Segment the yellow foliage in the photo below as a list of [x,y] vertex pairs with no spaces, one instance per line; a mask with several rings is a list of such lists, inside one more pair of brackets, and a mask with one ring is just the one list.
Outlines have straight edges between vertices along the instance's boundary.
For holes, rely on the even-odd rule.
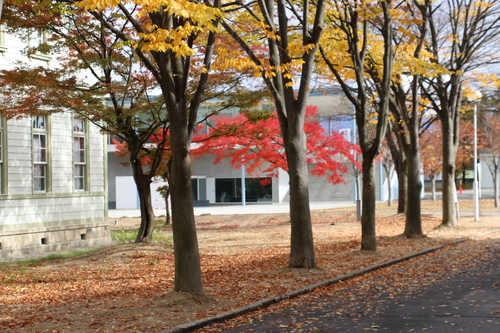
[[[142,41],[136,41],[135,46],[140,47],[144,51],[156,51],[161,52],[172,51],[178,56],[193,56],[196,52],[186,42],[189,37],[208,31],[215,31],[218,29],[215,24],[216,20],[222,16],[221,12],[217,9],[206,5],[185,0],[132,0],[128,2],[138,5],[141,10],[133,15],[139,18],[155,12],[162,12],[175,17],[185,19],[184,24],[173,29],[167,30],[151,24],[144,27],[144,32],[138,34]],[[122,2],[118,0],[82,0],[76,4],[87,10],[104,10],[107,8],[116,7]]]
[[470,80],[474,81],[478,85],[483,88],[500,88],[500,76],[497,74],[475,72],[473,72],[470,76]]

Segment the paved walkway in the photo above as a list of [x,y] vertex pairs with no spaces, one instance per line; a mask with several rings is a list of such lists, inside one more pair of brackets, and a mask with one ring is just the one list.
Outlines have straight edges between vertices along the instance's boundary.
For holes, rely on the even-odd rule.
[[[383,291],[381,297],[377,285],[377,279],[361,283],[369,283],[374,286],[367,292],[365,288],[352,287],[347,302],[334,294],[310,301],[305,297],[301,299],[302,304],[285,310],[269,314],[254,322],[225,331],[230,333],[251,332],[417,332],[425,331],[434,332],[467,332],[496,333],[500,332],[500,240],[497,239],[488,244],[488,248],[494,259],[469,269],[429,287],[424,287],[413,293],[388,294]],[[389,271],[389,274],[398,274],[398,283],[409,281],[414,277],[405,275],[404,271]],[[434,264],[439,265],[439,256],[426,263],[424,267],[432,268]],[[442,257],[454,255],[453,251],[447,251]],[[384,275],[377,278],[384,279]],[[379,284],[384,285],[382,280]]]

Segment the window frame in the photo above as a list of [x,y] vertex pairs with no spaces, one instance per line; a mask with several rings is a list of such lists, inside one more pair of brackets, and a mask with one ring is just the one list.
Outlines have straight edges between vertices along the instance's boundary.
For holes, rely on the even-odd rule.
[[[72,127],[73,126],[72,136],[73,148],[72,154],[73,168],[73,190],[78,192],[83,191],[88,191],[89,187],[88,163],[89,159],[88,152],[88,121],[80,118],[73,117]],[[78,121],[80,123],[81,127],[76,126]]]
[[0,54],[5,55],[5,54],[8,49],[6,46],[5,41],[5,28],[3,24],[0,24]]
[[[30,32],[30,36],[28,41],[28,45],[30,48],[34,48],[44,44],[48,44],[48,32],[47,30],[39,29],[35,29]],[[38,52],[37,52],[30,55],[30,58],[33,59],[49,62],[52,60],[52,56],[49,54]]]
[[[50,166],[50,142],[48,118],[47,116],[35,116],[31,118],[32,136],[32,166],[33,164],[32,176],[33,184],[32,189],[34,193],[47,193],[51,191]],[[38,186],[40,178],[43,180],[42,184],[43,184],[42,188]],[[43,119],[43,123],[39,121]],[[34,139],[38,137],[38,141]],[[42,138],[44,138],[44,143],[42,139]]]
[[7,185],[6,187],[7,182],[6,151],[5,142],[6,144],[6,123],[4,118],[0,118],[0,194],[6,194],[7,192]]

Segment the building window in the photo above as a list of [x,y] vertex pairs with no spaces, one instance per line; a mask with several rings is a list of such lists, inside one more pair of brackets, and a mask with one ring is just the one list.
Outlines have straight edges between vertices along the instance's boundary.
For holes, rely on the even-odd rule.
[[43,192],[47,191],[47,178],[48,146],[47,144],[48,140],[46,117],[37,116],[32,118],[33,138],[33,179],[34,183],[33,188],[35,192]]
[[80,119],[74,119],[73,126],[73,149],[74,171],[74,189],[82,191],[85,190],[86,178],[87,159],[86,157],[87,153],[86,144],[86,124],[84,120]]
[[0,118],[0,193],[5,193],[5,187],[4,189],[5,182],[5,178],[4,180],[5,175],[4,166],[4,141],[5,143],[4,137],[4,133],[3,120],[4,119]]
[[[272,178],[267,177],[265,178],[245,178],[245,202],[272,202]],[[242,202],[242,193],[241,178],[219,178],[215,180],[215,186],[216,202]]]
[[31,54],[30,53],[30,58],[49,62],[52,58],[49,53],[48,32],[44,30],[38,29],[30,33],[29,47],[36,50]]
[[5,55],[5,53],[7,50],[7,48],[5,44],[5,37],[4,26],[2,25],[0,25],[0,54]]

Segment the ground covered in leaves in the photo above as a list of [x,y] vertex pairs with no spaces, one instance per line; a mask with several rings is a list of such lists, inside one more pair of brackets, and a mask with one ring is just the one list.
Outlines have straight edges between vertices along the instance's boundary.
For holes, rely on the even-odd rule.
[[[500,228],[500,217],[483,215],[480,222],[473,222],[471,216],[462,216],[456,228],[440,228],[441,214],[423,214],[423,226],[428,238],[407,240],[399,236],[404,229],[404,216],[398,215],[389,206],[379,205],[377,215],[378,253],[360,253],[360,225],[352,208],[317,211],[313,212],[313,221],[318,269],[309,270],[287,269],[290,224],[287,214],[271,214],[208,216],[197,217],[205,296],[171,292],[174,278],[172,244],[168,242],[144,245],[131,243],[119,244],[70,259],[4,264],[0,266],[0,327],[2,332],[156,332],[194,320],[210,316],[306,286],[321,281],[440,244],[447,244],[456,239],[475,235]],[[118,225],[111,223],[112,229],[137,227],[138,219],[119,219]],[[423,210],[431,212],[440,211],[439,203],[426,202]],[[415,271],[416,278],[422,272],[437,271],[421,265]],[[443,266],[463,265],[450,256]],[[399,285],[388,282],[385,292]],[[167,235],[171,234],[169,227],[159,227]],[[212,331],[224,330],[224,326],[217,326]],[[356,279],[369,279],[372,273]],[[486,237],[500,237],[500,232]],[[491,207],[490,211],[499,211]]]

